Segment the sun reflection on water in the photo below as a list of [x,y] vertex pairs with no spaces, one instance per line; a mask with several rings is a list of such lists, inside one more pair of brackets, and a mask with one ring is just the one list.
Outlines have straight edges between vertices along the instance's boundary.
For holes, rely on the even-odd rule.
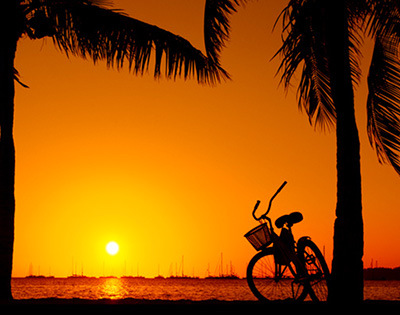
[[98,287],[100,297],[104,299],[121,299],[125,297],[126,297],[127,292],[125,288],[121,279],[115,278],[104,278],[102,283],[100,284],[99,285],[99,289]]

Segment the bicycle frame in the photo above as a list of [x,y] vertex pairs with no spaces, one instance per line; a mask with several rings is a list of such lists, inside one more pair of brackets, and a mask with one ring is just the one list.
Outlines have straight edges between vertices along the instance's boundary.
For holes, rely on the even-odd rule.
[[[292,250],[282,241],[281,237],[276,234],[273,227],[272,220],[267,216],[271,209],[273,201],[280,191],[284,188],[288,181],[284,181],[282,185],[278,189],[272,197],[269,202],[268,208],[266,212],[259,217],[255,215],[260,203],[259,199],[257,202],[252,213],[253,218],[258,221],[262,224],[264,223],[268,223],[271,235],[272,242],[274,250],[276,251],[276,255],[281,255],[284,257],[281,257],[283,263],[276,263],[275,273],[275,277],[280,279],[284,273],[287,267],[289,269],[296,280],[304,279],[307,275],[307,271],[305,267],[301,262],[297,254],[297,243],[305,239],[308,239],[308,237],[302,237],[296,242],[293,235],[292,231],[291,226],[281,228],[286,229],[294,242],[294,250]],[[278,265],[285,266],[282,271],[282,268],[278,268]],[[295,269],[291,266],[291,261],[294,265]]]
[[[245,236],[258,252],[250,261],[247,270],[247,281],[254,295],[260,300],[267,299],[264,293],[269,287],[274,285],[281,290],[286,298],[292,298],[302,300],[309,294],[313,301],[317,301],[326,299],[329,285],[329,270],[326,264],[325,260],[317,246],[307,236],[301,237],[296,242],[292,232],[292,226],[303,219],[301,213],[295,212],[282,216],[275,221],[275,225],[280,231],[280,236],[275,232],[272,221],[268,216],[274,199],[287,183],[286,180],[271,198],[266,212],[260,216],[255,215],[261,201],[257,201],[251,216],[262,225],[248,232]],[[281,280],[289,280],[291,287],[291,293],[281,285]],[[265,279],[266,281],[259,281],[254,279]]]
[[[270,218],[266,217],[265,220],[269,223],[269,227],[271,232],[272,243],[272,247],[274,248],[276,258],[279,257],[277,262],[275,262],[276,266],[276,273],[280,273],[275,275],[277,278],[281,278],[288,267],[294,277],[301,277],[307,273],[307,272],[304,266],[301,262],[297,254],[297,243],[299,242],[294,241],[294,250],[292,250],[282,241],[281,237],[276,234],[273,228],[272,223]],[[294,239],[292,231],[290,227],[287,230]],[[303,237],[298,240],[300,241],[305,237]],[[293,263],[294,267],[290,264]],[[279,264],[280,268],[277,268]],[[284,267],[284,269],[281,268]]]

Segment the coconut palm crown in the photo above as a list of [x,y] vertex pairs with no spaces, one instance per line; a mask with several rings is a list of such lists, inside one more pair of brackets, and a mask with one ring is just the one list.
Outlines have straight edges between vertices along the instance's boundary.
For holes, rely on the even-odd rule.
[[182,76],[186,78],[194,76],[200,83],[214,83],[226,78],[227,74],[221,67],[217,67],[187,41],[181,37],[157,27],[140,21],[130,17],[120,10],[112,9],[110,1],[102,0],[25,0],[20,2],[19,9],[20,19],[19,36],[26,35],[32,39],[39,39],[47,36],[52,38],[56,46],[68,56],[72,55],[84,58],[89,58],[96,62],[100,60],[105,60],[108,66],[121,68],[125,65],[135,73],[142,73],[148,69],[152,54],[155,54],[154,75],[158,78],[162,73],[162,59],[165,58],[165,68],[163,74],[168,77]]
[[[400,63],[399,54],[400,32],[400,1],[394,0],[288,0],[288,4],[277,19],[277,23],[282,22],[282,45],[274,57],[281,57],[281,62],[278,72],[281,76],[281,81],[286,89],[293,83],[295,74],[299,74],[298,89],[298,105],[307,115],[311,124],[322,129],[335,129],[337,142],[337,197],[336,216],[334,228],[334,248],[329,293],[329,299],[333,301],[359,301],[363,299],[363,226],[361,192],[360,146],[358,131],[355,119],[354,96],[354,89],[361,79],[360,58],[364,36],[368,36],[374,41],[374,49],[368,76],[368,96],[366,105],[368,116],[367,132],[371,146],[375,149],[380,162],[390,164],[400,175]],[[231,14],[236,11],[237,7],[251,1],[216,0],[209,4],[215,7],[214,12],[223,11],[218,15],[223,18],[223,29],[214,29],[220,36],[212,42],[215,46],[212,50],[217,59],[229,35],[229,19]]]
[[[367,129],[370,143],[376,150],[379,161],[390,164],[400,175],[400,126],[399,122],[400,106],[400,62],[398,53],[400,37],[400,3],[396,1],[350,1],[345,1],[348,32],[349,60],[352,82],[355,87],[361,78],[361,73],[359,62],[362,56],[360,51],[364,35],[370,35],[374,41],[375,45],[368,76],[368,85],[369,91],[367,103],[368,122]],[[303,109],[309,117],[311,123],[324,127],[329,127],[334,125],[336,121],[336,109],[333,103],[329,69],[328,65],[330,61],[327,52],[327,37],[324,18],[327,10],[324,6],[324,1],[312,0],[295,0],[289,2],[288,6],[284,9],[281,16],[284,38],[283,44],[277,54],[282,56],[282,63],[279,69],[282,73],[282,81],[287,89],[296,71],[301,67],[301,77],[298,89],[299,108]]]
[[12,298],[11,289],[11,281],[14,233],[15,199],[14,193],[15,183],[15,152],[13,136],[15,81],[25,86],[20,80],[14,62],[18,42],[22,37],[34,40],[46,37],[51,38],[57,48],[68,56],[75,56],[91,60],[95,62],[105,61],[108,66],[117,69],[126,67],[135,74],[141,74],[154,66],[154,76],[159,77],[163,75],[168,78],[195,78],[199,83],[212,85],[230,77],[214,60],[192,46],[188,41],[156,26],[145,23],[130,17],[119,10],[113,9],[111,1],[101,0],[3,0],[1,4],[0,17],[0,36],[1,40],[0,51],[0,300]]

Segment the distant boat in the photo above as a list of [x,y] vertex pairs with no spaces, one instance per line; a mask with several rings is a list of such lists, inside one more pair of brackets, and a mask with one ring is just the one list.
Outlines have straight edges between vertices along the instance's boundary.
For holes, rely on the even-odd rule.
[[87,276],[83,275],[71,274],[73,275],[71,275],[66,278],[71,279],[84,278],[88,278]]
[[103,276],[99,277],[99,279],[115,279],[118,277],[114,276]]
[[240,279],[237,275],[233,274],[229,275],[225,275],[217,276],[208,276],[204,278],[206,279],[228,279],[226,280],[231,279]]
[[[184,270],[184,256],[182,255],[181,267],[180,265],[179,270],[181,274],[182,275],[178,275],[178,267],[176,263],[175,266],[175,274],[174,276],[170,270],[170,275],[171,276],[165,277],[168,279],[199,279],[199,277],[194,276],[194,270],[193,272],[193,276],[191,276],[185,275]],[[171,270],[172,268],[169,269]]]
[[42,275],[29,275],[24,278],[46,278],[46,276]]
[[[221,253],[219,269],[219,274],[218,276],[214,276],[210,275],[209,267],[209,265],[207,270],[208,276],[205,277],[205,279],[241,279],[235,274],[234,269],[231,261],[230,264],[230,272],[225,274],[224,275],[223,264],[223,253]],[[226,270],[228,270],[228,266],[227,265]]]
[[143,276],[121,276],[121,279],[147,279]]
[[191,276],[185,276],[187,275],[180,276],[176,276],[170,275],[172,276],[167,277],[167,279],[199,279],[199,277]]
[[38,275],[34,275],[33,272],[33,265],[31,262],[29,269],[29,275],[24,278],[31,278],[29,279],[36,278],[40,278],[38,279],[45,278],[54,278],[54,276],[47,276],[41,275],[40,270],[40,265],[38,268]]

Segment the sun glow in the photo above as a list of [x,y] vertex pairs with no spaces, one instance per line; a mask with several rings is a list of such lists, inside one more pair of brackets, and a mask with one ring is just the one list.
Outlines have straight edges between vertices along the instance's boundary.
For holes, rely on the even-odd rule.
[[119,251],[119,246],[116,242],[112,241],[110,242],[106,245],[106,249],[107,253],[113,256],[117,254]]

